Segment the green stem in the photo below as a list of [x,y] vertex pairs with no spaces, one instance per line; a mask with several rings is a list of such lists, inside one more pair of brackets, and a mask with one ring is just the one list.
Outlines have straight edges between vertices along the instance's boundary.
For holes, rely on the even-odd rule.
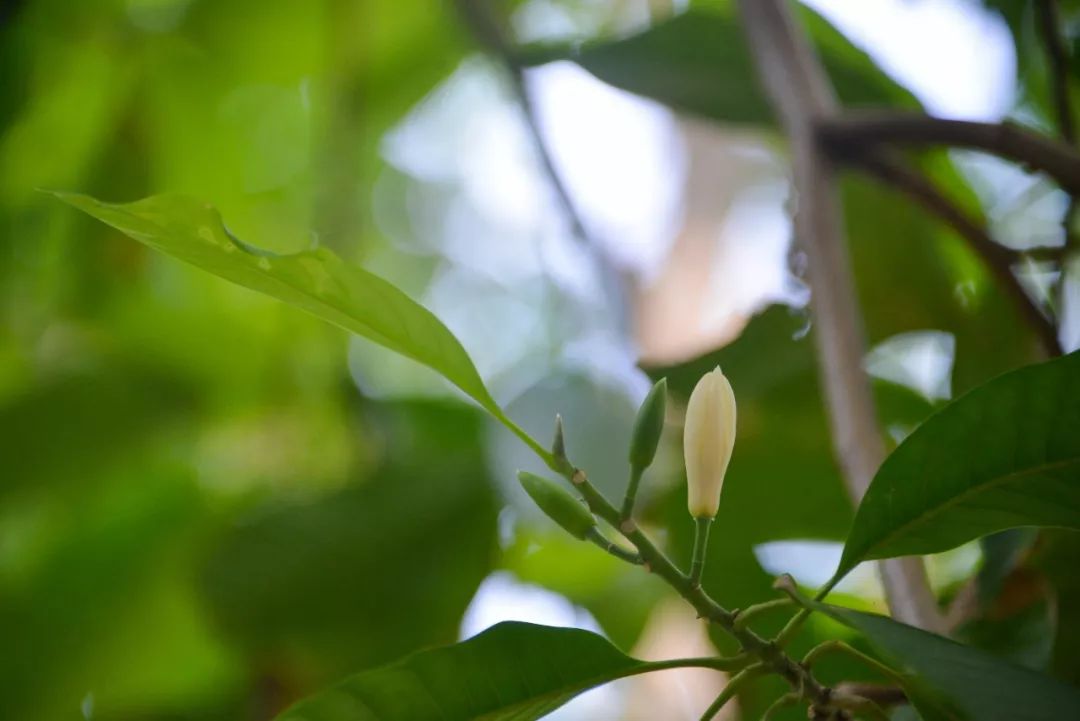
[[775,644],[759,636],[750,629],[735,627],[735,615],[718,604],[700,586],[692,583],[690,576],[683,574],[671,561],[632,521],[621,523],[620,513],[588,480],[584,472],[569,465],[562,467],[553,463],[552,469],[566,477],[579,491],[594,514],[617,529],[637,548],[647,570],[657,575],[695,608],[699,616],[721,627],[737,640],[745,653],[757,659],[764,668],[780,676],[794,689],[799,689],[819,707],[828,707],[830,692]]
[[784,648],[801,629],[807,619],[808,619],[812,612],[809,608],[803,608],[788,622],[776,637],[774,641],[780,648]]
[[[793,579],[785,574],[774,583],[774,587],[786,593],[793,602],[802,608],[785,626],[774,640],[779,647],[784,648],[801,629],[813,611],[809,603],[798,591]],[[834,576],[825,586],[821,588],[813,600],[817,602],[821,602],[837,584],[843,576]]]
[[629,551],[621,547],[605,537],[598,527],[594,526],[586,533],[586,539],[598,546],[613,556],[620,559],[636,565],[643,565],[643,560],[640,554]]
[[843,641],[837,640],[832,640],[821,643],[810,650],[803,659],[802,665],[808,669],[823,656],[837,653],[846,655],[864,664],[902,686],[906,681],[903,675],[870,656],[856,649]]
[[620,517],[623,522],[632,518],[637,492],[644,469],[640,468],[635,465],[631,465],[630,477],[627,489],[622,506]]
[[557,459],[537,441],[508,416],[492,400],[490,405],[486,403],[480,403],[493,417],[501,423],[527,446],[549,467],[558,472],[562,472],[557,466]]
[[690,582],[692,586],[700,586],[706,555],[709,531],[713,518],[695,518],[695,535],[690,574]]
[[648,663],[648,672],[659,671],[678,668],[704,668],[727,673],[742,671],[750,665],[750,657],[744,654],[738,654],[730,657],[700,657],[676,659]]
[[751,621],[758,617],[774,610],[787,608],[793,605],[794,601],[789,598],[782,598],[756,604],[735,612],[735,619],[734,624],[736,628],[746,628]]
[[761,717],[761,721],[768,721],[773,718],[775,714],[787,707],[797,704],[801,699],[798,693],[790,692],[777,699],[766,709]]
[[758,663],[748,667],[731,678],[714,701],[702,715],[700,721],[711,721],[716,716],[726,703],[732,699],[745,684],[764,674],[767,670],[763,664]]

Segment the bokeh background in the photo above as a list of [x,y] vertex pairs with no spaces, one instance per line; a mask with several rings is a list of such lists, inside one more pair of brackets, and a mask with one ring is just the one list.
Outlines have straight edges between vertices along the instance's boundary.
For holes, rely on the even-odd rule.
[[[802,256],[791,253],[787,161],[749,64],[732,49],[729,71],[703,87],[703,104],[684,113],[619,89],[639,75],[650,50],[629,41],[609,57],[542,63],[525,74],[538,126],[587,232],[576,234],[553,188],[504,67],[486,54],[449,0],[8,0],[0,5],[0,719],[269,719],[289,702],[342,676],[513,618],[600,630],[623,649],[651,658],[709,653],[714,641],[655,580],[563,535],[531,507],[513,480],[515,468],[536,468],[527,451],[431,372],[283,305],[158,255],[60,204],[39,189],[79,190],[114,202],[177,191],[214,203],[238,238],[282,253],[321,244],[393,281],[434,311],[460,337],[501,404],[535,436],[548,439],[556,411],[566,420],[570,454],[613,497],[622,492],[629,424],[653,377],[669,375],[673,392],[669,436],[643,490],[643,519],[676,553],[689,554],[679,442],[679,408],[699,374],[720,362],[740,397],[740,436],[710,550],[707,586],[733,608],[768,598],[771,575],[786,571],[811,586],[831,575],[852,512],[831,453],[816,380]],[[1038,356],[1036,340],[958,237],[888,190],[856,176],[843,179],[847,218],[883,428],[896,443],[943,400]],[[980,120],[1013,119],[1052,133],[1044,63],[1034,43],[1030,3],[1019,0],[812,0],[803,17],[860,73],[848,95],[858,100]],[[516,41],[545,46],[535,57],[555,60],[587,40],[628,37],[673,18],[682,32],[718,27],[721,47],[739,34],[728,3],[657,0],[525,0],[496,5]],[[922,167],[969,209],[986,217],[997,241],[1021,250],[1060,246],[1066,198],[1045,180],[984,155],[940,152],[921,156]],[[1033,666],[1076,676],[1069,563],[1080,556],[1075,539],[1057,540],[1024,578],[1022,598],[968,635],[975,642]],[[695,719],[719,684],[709,673],[684,670],[621,683],[587,694],[556,714],[560,719]],[[930,561],[934,584],[944,599],[995,552],[976,543]],[[1017,270],[1031,294],[1050,306],[1054,273],[1034,252]],[[1080,287],[1067,280],[1061,338],[1069,349],[1080,345]],[[869,568],[841,587],[852,603],[881,608],[881,591]],[[1080,30],[1072,1],[1064,3],[1067,33]]]

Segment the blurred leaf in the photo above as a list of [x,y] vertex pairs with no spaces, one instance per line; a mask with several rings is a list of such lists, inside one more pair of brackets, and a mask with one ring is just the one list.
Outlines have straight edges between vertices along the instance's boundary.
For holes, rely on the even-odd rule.
[[502,565],[522,581],[540,585],[565,597],[571,602],[584,608],[594,616],[607,637],[622,648],[631,648],[636,644],[658,601],[672,596],[671,591],[648,574],[562,532],[539,534],[534,529],[518,527],[515,534],[514,543],[503,551]]
[[[955,355],[951,384],[955,393],[963,392],[1017,366],[1041,359],[1035,336],[1016,310],[1015,304],[1000,289],[979,258],[961,238],[918,205],[894,191],[853,173],[843,176],[841,186],[846,226],[857,292],[871,345],[901,333],[937,329],[955,336]],[[919,158],[918,169],[977,219],[982,214],[970,188],[945,154],[929,153]]]
[[1024,607],[1016,610],[1008,615],[987,615],[970,622],[957,631],[956,637],[968,644],[1016,664],[1038,671],[1047,671],[1052,655],[1055,632],[1054,612],[1051,605],[1041,593]]
[[157,196],[128,204],[109,204],[79,194],[57,193],[62,200],[143,243],[228,280],[287,302],[425,365],[442,374],[544,457],[548,454],[504,414],[490,394],[464,348],[440,320],[385,279],[345,263],[330,250],[323,248],[286,255],[275,254],[247,245],[230,234],[215,208],[187,196]]
[[[0,634],[6,646],[19,652],[0,654],[0,718],[48,721],[77,716],[80,699],[94,689],[103,704],[114,708],[125,699],[183,693],[212,680],[222,671],[222,651],[201,618],[195,598],[174,595],[166,604],[152,586],[162,583],[186,584],[189,565],[176,562],[206,522],[206,510],[189,470],[137,462],[103,479],[87,476],[95,485],[72,506],[57,509],[38,522],[38,548],[28,567],[13,577],[0,576]],[[150,616],[159,621],[166,617],[173,627],[153,629]],[[143,635],[128,635],[141,625]],[[142,688],[133,678],[142,677]]]
[[[913,675],[908,689],[916,706],[925,719],[967,719],[971,721],[1051,721],[1080,716],[1080,691],[1041,674],[1006,662],[956,642],[894,621],[886,617],[823,604],[815,604],[820,611],[867,636],[875,646]],[[941,696],[925,692],[924,684]]]
[[1029,561],[1039,535],[1038,529],[1025,527],[1006,530],[980,539],[983,561],[976,576],[971,616],[954,634],[957,639],[1034,670],[1045,671],[1050,668],[1059,617],[1051,588],[1044,573],[1032,567]]
[[583,691],[619,678],[663,668],[665,664],[644,662],[626,656],[600,636],[581,630],[511,622],[498,624],[470,640],[455,645],[420,652],[388,666],[357,675],[297,705],[278,717],[281,721],[464,721],[481,718],[487,721],[531,721],[552,712]]
[[[78,183],[83,178],[97,151],[113,129],[132,85],[133,69],[117,59],[118,49],[105,40],[104,33],[87,33],[84,38],[57,52],[52,71],[41,75],[48,78],[7,127],[0,127],[0,205],[15,208],[23,207],[32,200],[36,188]],[[79,107],[78,122],[72,122],[71,107]]]
[[[746,558],[737,564],[747,570],[757,566],[752,547],[766,541],[816,539],[842,541],[850,527],[852,506],[834,461],[825,412],[818,385],[812,331],[808,336],[805,315],[775,306],[752,319],[737,340],[719,350],[679,366],[649,370],[651,377],[667,376],[672,397],[684,401],[701,374],[719,365],[730,379],[739,402],[739,433],[725,484],[718,518],[710,538],[710,562],[706,568],[705,587],[715,590],[725,602],[739,608],[772,595],[770,578],[759,569],[753,574],[756,584],[735,573],[736,554]],[[911,391],[895,384],[874,382],[882,426],[912,426],[925,419],[933,407]],[[692,536],[685,515],[685,482],[678,483],[667,518],[682,552],[689,553]],[[799,504],[777,504],[774,500],[798,495]]]
[[221,626],[275,676],[302,689],[342,673],[388,661],[415,648],[455,639],[462,614],[480,582],[491,569],[495,548],[495,502],[480,446],[483,425],[477,411],[455,404],[419,403],[382,409],[387,462],[363,483],[312,502],[286,504],[279,502],[253,512],[224,534],[207,562],[203,584],[209,603]]
[[[878,341],[904,331],[941,329],[957,335],[957,387],[963,390],[1032,358],[1033,336],[1019,318],[1010,301],[999,292],[963,241],[905,198],[860,178],[843,181],[844,206],[859,297],[871,340]],[[527,60],[537,63],[569,58],[612,85],[719,122],[771,127],[774,121],[730,3],[705,3],[705,8],[695,8],[627,38],[568,47],[531,47],[524,50]],[[801,18],[813,39],[843,104],[918,108],[917,102],[883,73],[870,58],[813,11],[802,7]],[[967,184],[944,154],[927,154],[920,165],[943,190],[977,216],[978,204]]]
[[839,579],[862,560],[939,552],[985,534],[1012,527],[1035,525],[1080,528],[1080,352],[1055,360],[1009,373],[955,401],[916,430],[883,464],[859,507],[835,578]]
[[1038,531],[1033,528],[1014,528],[990,535],[980,539],[983,561],[976,578],[979,602],[984,605],[991,603],[998,596],[1007,577],[1014,570],[1037,539]]
[[[533,46],[523,49],[524,61],[533,65],[564,59],[572,60],[605,82],[621,89],[655,99],[678,110],[726,123],[771,126],[775,123],[772,108],[757,80],[757,74],[740,24],[731,9],[692,9],[628,38],[590,42],[580,46]],[[842,101],[852,105],[914,105],[911,96],[884,75],[863,52],[857,49],[821,17],[807,8],[799,9]]]
[[[1015,52],[1016,104],[1023,104],[1025,111],[1020,117],[1044,129],[1057,127],[1058,120],[1054,96],[1052,71],[1047,56],[1046,43],[1041,32],[1037,6],[1042,0],[983,0],[982,5],[999,13],[1009,29]],[[1076,52],[1078,5],[1074,0],[1054,0],[1058,21],[1058,29],[1065,57],[1066,71],[1072,76],[1067,83],[1072,105],[1076,106],[1080,89],[1075,82],[1080,58]]]
[[1034,558],[1033,565],[1046,575],[1053,587],[1054,607],[1057,632],[1053,642],[1053,670],[1058,677],[1070,683],[1080,685],[1080,574],[1076,573],[1080,565],[1080,534],[1064,531],[1043,531],[1041,545]]
[[143,445],[170,427],[187,420],[194,414],[196,403],[195,391],[190,385],[166,374],[109,357],[106,367],[93,373],[83,372],[57,377],[25,390],[0,405],[0,457],[4,458],[4,472],[0,487],[0,498],[24,489],[42,489],[52,483],[81,484],[93,482],[96,473],[102,466],[132,455]]
[[[719,365],[732,383],[739,405],[738,439],[725,482],[720,511],[712,533],[721,536],[731,533],[730,541],[747,549],[763,541],[790,538],[842,538],[849,524],[851,504],[846,497],[834,463],[816,377],[812,340],[799,335],[805,328],[805,318],[784,308],[774,307],[753,318],[738,339],[727,346],[693,361],[665,369],[650,369],[650,376],[667,376],[672,398],[684,403],[701,375]],[[774,509],[773,499],[789,495],[803,488],[799,509],[782,503]],[[684,503],[685,482],[678,485]],[[685,521],[685,502],[680,517]],[[776,454],[777,447],[785,449],[783,454]]]

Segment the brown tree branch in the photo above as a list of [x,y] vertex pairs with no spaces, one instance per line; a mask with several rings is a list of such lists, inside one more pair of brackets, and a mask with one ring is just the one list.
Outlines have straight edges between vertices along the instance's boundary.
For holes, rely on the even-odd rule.
[[512,47],[490,5],[490,0],[456,0],[460,14],[484,49],[502,64],[508,75],[513,93],[522,111],[536,152],[544,171],[575,237],[592,247],[584,222],[554,163],[550,150],[542,133],[531,94],[526,81],[524,68],[516,58]]
[[886,154],[868,151],[851,155],[845,158],[889,186],[903,193],[952,227],[982,259],[1004,292],[1011,297],[1018,311],[1036,334],[1047,355],[1052,358],[1062,353],[1056,327],[1027,293],[1011,269],[1018,254],[993,241],[983,224],[969,215],[945,196],[925,177]]
[[841,116],[822,119],[819,130],[822,142],[845,153],[844,146],[853,144],[871,146],[889,143],[916,145],[940,145],[984,151],[1016,162],[1027,168],[1044,172],[1071,194],[1080,195],[1080,153],[1069,146],[1007,122],[998,124],[942,119],[917,113],[882,111],[852,111]]
[[[803,31],[797,27],[784,0],[739,0],[738,6],[759,74],[791,144],[797,210],[794,218],[796,239],[806,250],[818,360],[836,454],[852,499],[860,500],[885,455],[868,379],[862,366],[865,349],[862,324],[846,250],[841,211],[834,180],[834,170],[816,134],[817,123],[836,117],[837,105],[833,90]],[[901,621],[933,630],[942,628],[942,621],[919,557],[887,560],[880,565],[892,614]]]
[[604,291],[611,299],[619,327],[625,329],[629,324],[626,314],[626,280],[595,238],[589,232],[580,211],[555,164],[548,144],[542,131],[524,68],[518,59],[512,43],[495,11],[493,0],[455,0],[461,18],[485,51],[502,65],[509,80],[511,90],[520,108],[537,158],[564,218],[568,224],[572,235],[582,246],[595,265]]

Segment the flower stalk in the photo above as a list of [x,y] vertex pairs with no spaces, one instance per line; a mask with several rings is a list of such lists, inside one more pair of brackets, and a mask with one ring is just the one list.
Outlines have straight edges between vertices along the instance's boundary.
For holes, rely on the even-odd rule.
[[[568,497],[576,507],[571,524],[583,537],[625,561],[643,566],[646,570],[660,577],[697,611],[699,617],[718,626],[735,639],[742,649],[738,657],[748,659],[751,663],[736,675],[702,718],[712,718],[743,684],[762,674],[771,673],[783,677],[799,700],[808,702],[815,718],[844,718],[848,712],[836,702],[836,691],[819,683],[806,664],[797,662],[783,650],[783,644],[793,636],[810,608],[789,579],[782,579],[778,585],[790,598],[754,605],[741,614],[725,609],[704,591],[701,584],[710,527],[718,508],[723,481],[732,452],[735,433],[735,400],[729,383],[718,367],[697,383],[688,405],[684,442],[688,483],[688,508],[695,519],[695,543],[689,573],[684,573],[658,548],[625,511],[632,508],[637,486],[632,472],[635,467],[645,468],[645,455],[634,457],[637,433],[631,451],[632,482],[621,509],[612,504],[566,456],[561,420],[556,425],[555,453],[544,458],[550,468],[570,482],[584,500],[587,510],[565,491],[556,516],[571,513],[563,502]],[[789,623],[785,639],[766,640],[747,626],[750,620],[763,612],[793,604],[803,607],[794,624]],[[636,550],[636,554],[608,540],[594,523],[597,517],[616,529]],[[859,697],[844,698],[850,709],[854,704],[869,712],[877,711]],[[553,496],[546,487],[536,500],[551,504]],[[583,510],[592,523],[586,528],[575,524],[585,523],[578,512]]]
[[713,518],[695,518],[695,535],[689,580],[692,585],[700,588],[705,561],[710,526]]
[[[691,584],[689,575],[683,573],[674,564],[633,521],[621,523],[620,511],[604,497],[588,479],[584,472],[571,466],[562,474],[582,495],[592,512],[598,517],[621,531],[622,535],[637,549],[645,568],[661,578],[695,609],[700,617],[721,627],[739,643],[743,652],[762,666],[762,673],[770,672],[780,676],[794,689],[803,689],[804,697],[818,708],[830,708],[830,690],[815,679],[809,671],[785,653],[773,642],[763,638],[748,628],[736,628],[735,614],[721,606],[704,591],[702,587]],[[553,461],[552,470],[561,472]]]

